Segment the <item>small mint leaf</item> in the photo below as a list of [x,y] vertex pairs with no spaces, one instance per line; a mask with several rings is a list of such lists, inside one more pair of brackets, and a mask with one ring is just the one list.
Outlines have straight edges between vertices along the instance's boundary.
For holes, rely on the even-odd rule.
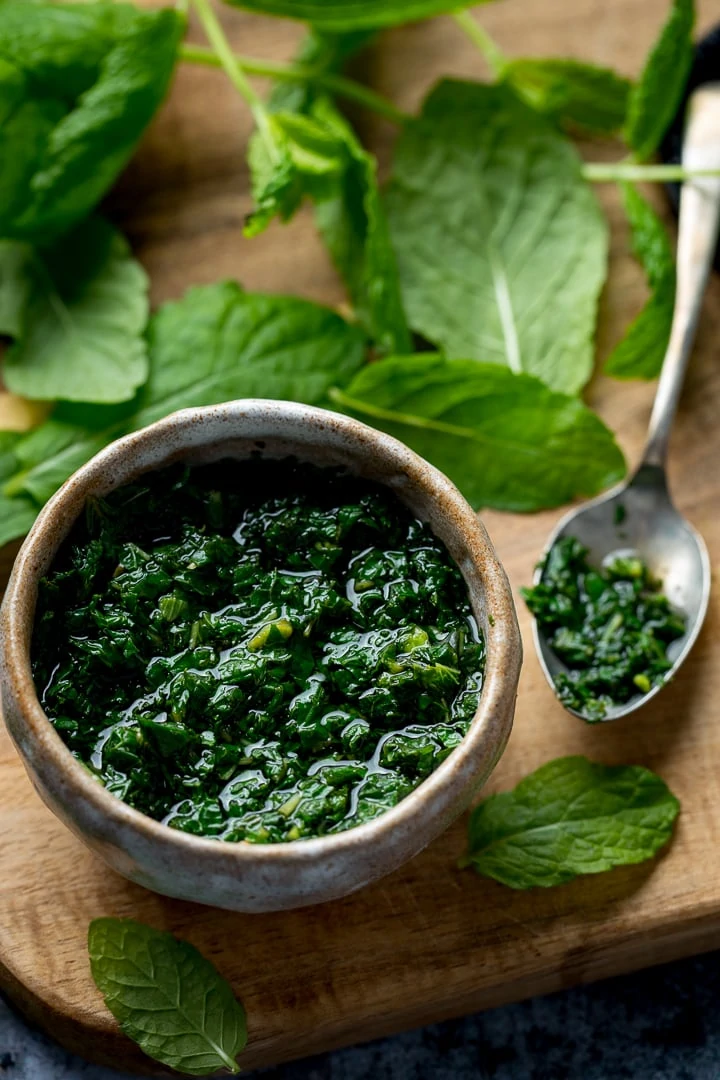
[[673,0],[670,13],[649,55],[640,78],[630,94],[624,137],[639,160],[645,160],[655,152],[677,109],[683,94],[692,63],[693,52],[692,33],[695,15],[694,0]]
[[569,881],[578,875],[600,873],[619,866],[639,863],[651,858],[669,841],[680,804],[660,777],[640,766],[603,766],[576,755],[551,761],[525,778],[512,791],[490,796],[471,813],[468,835],[468,850],[462,865],[471,865],[479,873],[515,889],[555,886]]
[[236,1075],[240,1070],[235,1059],[247,1043],[245,1011],[227,982],[210,962],[190,944],[132,919],[98,918],[89,925],[88,944],[92,976],[108,1007],[122,1029],[149,1057],[182,1073],[193,1076],[207,1076],[223,1068]]

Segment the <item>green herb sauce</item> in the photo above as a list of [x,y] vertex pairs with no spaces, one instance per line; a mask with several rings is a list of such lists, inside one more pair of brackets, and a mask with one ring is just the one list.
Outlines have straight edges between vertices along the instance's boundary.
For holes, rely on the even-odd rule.
[[554,677],[559,699],[589,720],[602,720],[612,706],[622,704],[662,683],[672,665],[666,652],[670,643],[685,633],[686,621],[660,592],[661,583],[652,577],[648,568],[638,557],[614,556],[599,570],[592,569],[587,560],[588,550],[574,537],[564,537],[553,546],[542,566],[541,582],[521,592],[552,649],[569,670]]
[[35,678],[45,710],[66,744],[120,799],[175,828],[232,841],[277,842],[341,831],[376,817],[408,795],[462,741],[474,713],[483,678],[484,648],[461,574],[440,542],[383,487],[288,459],[163,469],[90,504],[40,588],[33,652]]

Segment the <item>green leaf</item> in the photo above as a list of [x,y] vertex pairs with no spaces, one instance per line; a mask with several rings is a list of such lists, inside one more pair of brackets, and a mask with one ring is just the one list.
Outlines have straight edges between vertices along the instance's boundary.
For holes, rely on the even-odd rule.
[[0,5],[0,236],[47,243],[87,215],[105,194],[127,162],[167,91],[185,21],[173,10],[141,11],[131,5],[110,3],[66,4],[5,1]]
[[129,400],[148,376],[147,351],[143,334],[148,316],[148,280],[142,268],[132,257],[125,239],[101,218],[89,218],[51,248],[19,257],[17,245],[0,246],[0,280],[12,281],[11,294],[24,297],[24,309],[18,321],[19,339],[6,353],[4,368],[5,385],[14,393],[39,400],[87,401],[100,404]]
[[33,257],[32,249],[28,245],[14,241],[0,241],[0,334],[12,337],[19,337],[23,329],[26,308],[31,288],[31,280],[28,267]]
[[164,305],[152,319],[148,331],[150,376],[131,406],[82,408],[60,405],[51,419],[21,439],[16,450],[22,468],[5,486],[5,493],[25,493],[43,504],[64,480],[108,442],[181,408],[214,404],[242,397],[264,397],[322,404],[330,387],[351,378],[364,361],[364,335],[330,310],[297,298],[246,293],[233,281],[190,289],[182,300]]
[[[256,209],[246,225],[246,234],[254,235],[266,227],[275,215],[286,221],[296,212],[304,196],[311,196],[316,206],[316,221],[336,266],[345,281],[358,318],[382,355],[409,351],[412,345],[401,296],[397,264],[379,191],[376,158],[362,147],[354,132],[327,95],[307,88],[301,94],[275,90],[270,101],[275,110],[282,101],[295,111],[275,111],[269,121],[277,150],[275,162],[270,157],[265,140],[257,132],[251,139],[249,155]],[[331,38],[314,33],[302,45],[299,56],[318,70],[332,70],[368,39],[367,33]]]
[[263,14],[290,18],[310,23],[318,30],[328,32],[337,32],[386,27],[426,19],[470,6],[470,0],[229,0],[233,5]]
[[612,134],[621,128],[625,120],[631,83],[610,69],[567,59],[546,59],[518,58],[506,62],[501,75],[531,106],[571,127],[601,134]]
[[190,944],[131,919],[99,918],[89,923],[88,942],[92,975],[110,1011],[118,1021],[123,1032],[151,1058],[187,1075],[207,1076],[223,1068],[236,1075],[240,1070],[235,1059],[247,1043],[246,1013],[228,983],[202,954]]
[[622,478],[625,470],[623,456],[607,427],[578,399],[551,391],[535,377],[514,374],[502,366],[469,360],[451,360],[425,353],[414,356],[392,358],[364,367],[345,390],[331,390],[330,398],[344,409],[398,437],[448,475],[476,508],[487,506],[514,511],[533,511],[562,504],[579,495],[590,496]]
[[348,157],[348,165],[339,179],[334,196],[316,201],[316,223],[334,261],[346,284],[359,319],[381,354],[402,353],[411,350],[412,344],[402,299],[397,261],[378,185],[376,158],[362,147],[352,129],[328,98],[315,102],[314,113],[344,141]]
[[555,127],[514,95],[510,87],[443,81],[432,91],[419,118],[406,126],[398,145],[386,204],[410,326],[448,354],[506,365],[513,371],[537,375],[553,389],[571,393],[579,391],[592,372],[597,300],[606,275],[607,225],[590,188],[580,176],[580,161],[572,145]]
[[6,544],[27,534],[34,522],[38,512],[38,508],[29,498],[21,496],[13,498],[9,498],[0,494],[0,548]]
[[[31,500],[23,496],[12,498],[0,494],[0,548],[10,541],[23,536],[31,527],[37,514],[37,508]],[[15,452],[20,437],[17,433],[0,431],[0,485],[12,475],[18,467],[18,461]]]
[[641,76],[630,95],[624,137],[638,160],[644,160],[655,152],[677,110],[683,94],[692,63],[693,53],[692,34],[695,16],[694,0],[673,0],[669,16],[647,60]]
[[631,231],[632,249],[645,271],[651,295],[644,308],[628,328],[625,335],[608,358],[605,369],[606,373],[617,378],[634,378],[653,379],[659,375],[669,340],[675,299],[675,260],[666,227],[649,204],[631,184],[623,184],[622,189],[625,208]]
[[299,401],[311,404],[320,403],[333,383],[347,381],[361,365],[364,357],[364,338],[361,331],[327,308],[293,297],[245,293],[235,282],[190,289],[182,300],[162,306],[151,322],[149,337],[151,361],[150,378],[139,399],[134,426],[142,426],[187,405],[207,405],[242,397],[264,397]]
[[257,131],[250,138],[248,156],[255,208],[246,221],[244,232],[248,238],[257,235],[266,229],[275,217],[286,222],[293,217],[306,196],[321,198],[332,191],[331,185],[337,182],[347,164],[347,155],[343,142],[326,126],[303,114],[277,112],[269,116],[267,130],[272,139],[273,153],[268,149],[268,138]]
[[513,791],[490,796],[472,812],[469,827],[469,850],[461,864],[514,889],[560,885],[579,875],[603,872],[618,866],[640,863],[653,857],[669,840],[680,805],[660,777],[640,766],[603,766],[578,756],[557,759],[546,764],[520,782]]

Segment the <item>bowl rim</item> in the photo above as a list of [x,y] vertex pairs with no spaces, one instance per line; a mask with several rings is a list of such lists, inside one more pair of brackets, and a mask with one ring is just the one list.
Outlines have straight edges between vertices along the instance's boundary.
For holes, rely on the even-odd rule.
[[[250,398],[180,410],[110,443],[76,471],[43,507],[16,557],[0,612],[0,672],[22,721],[28,745],[33,748],[32,767],[44,781],[49,777],[72,789],[94,813],[111,821],[125,837],[129,832],[139,839],[178,849],[204,862],[222,857],[238,865],[306,864],[331,855],[345,855],[403,826],[409,827],[422,805],[451,794],[455,771],[471,768],[473,758],[487,762],[486,775],[492,770],[504,749],[512,724],[512,709],[499,732],[495,728],[508,692],[515,697],[522,659],[522,645],[510,584],[483,524],[454,484],[441,472],[399,440],[350,417],[329,410],[276,399]],[[191,450],[249,436],[241,431],[242,421],[262,417],[321,427],[310,444],[322,447],[324,427],[330,425],[353,444],[352,453],[360,458],[360,446],[373,447],[402,471],[435,502],[441,502],[444,517],[452,514],[454,529],[471,554],[471,562],[480,579],[487,609],[485,673],[477,707],[465,738],[432,773],[399,802],[370,821],[336,834],[268,844],[227,842],[174,829],[138,811],[107,790],[71,752],[49,720],[40,703],[31,670],[31,644],[41,563],[51,564],[77,515],[73,515],[67,529],[56,528],[67,505],[126,463],[141,451],[167,439],[177,458]],[[177,435],[213,419],[230,421],[237,427],[224,439],[178,445]],[[169,463],[173,455],[169,449],[166,460],[113,479],[109,491]],[[19,752],[27,764],[25,745]]]

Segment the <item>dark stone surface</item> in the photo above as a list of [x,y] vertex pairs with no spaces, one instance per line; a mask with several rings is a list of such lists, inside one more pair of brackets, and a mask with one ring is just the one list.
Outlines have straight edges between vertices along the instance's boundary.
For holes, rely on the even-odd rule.
[[[277,1067],[253,1075],[262,1080],[577,1080],[717,1080],[720,1076],[720,953],[702,957],[433,1026],[374,1043]],[[87,1064],[65,1053],[44,1037],[30,1030],[0,1001],[0,1080],[121,1080],[121,1074]]]

